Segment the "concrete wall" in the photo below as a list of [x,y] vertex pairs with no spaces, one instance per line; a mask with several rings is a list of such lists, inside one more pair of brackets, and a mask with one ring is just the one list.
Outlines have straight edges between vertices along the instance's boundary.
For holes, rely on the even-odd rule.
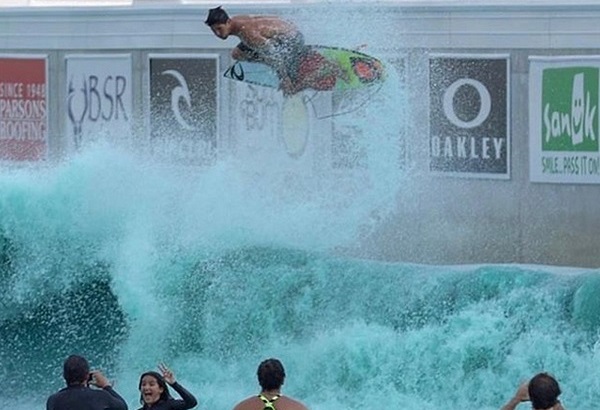
[[[399,195],[397,211],[374,232],[366,234],[359,248],[346,250],[349,254],[365,257],[441,264],[478,262],[531,263],[600,267],[600,218],[596,217],[600,195],[600,185],[544,184],[529,182],[528,132],[528,57],[532,55],[600,55],[600,7],[587,2],[571,3],[547,2],[528,6],[498,5],[462,6],[456,3],[426,3],[388,4],[376,6],[334,4],[333,9],[317,3],[275,6],[245,5],[227,7],[231,13],[274,13],[292,17],[306,30],[308,42],[335,42],[341,25],[355,24],[359,29],[348,30],[343,37],[346,46],[370,41],[369,50],[392,57],[403,56],[412,82],[407,88],[412,107],[412,124],[427,124],[428,106],[421,93],[428,88],[426,72],[428,53],[508,54],[510,59],[510,103],[511,163],[509,179],[501,180],[444,177],[427,173],[428,139],[412,134],[407,143],[408,156],[416,165],[411,178],[412,191]],[[219,53],[222,68],[229,62],[228,50],[236,44],[235,40],[219,41],[203,24],[207,8],[195,6],[72,9],[0,9],[0,53],[40,53],[49,55],[50,105],[58,108],[65,97],[64,56],[76,52],[132,52],[134,68],[134,110],[138,129],[143,130],[145,84],[143,80],[147,53],[199,52]],[[64,141],[64,113],[56,112],[50,118],[51,158],[60,158]],[[220,144],[228,150],[236,149],[235,128],[222,116]],[[229,83],[222,83],[222,110],[232,110],[231,98],[236,96]]]

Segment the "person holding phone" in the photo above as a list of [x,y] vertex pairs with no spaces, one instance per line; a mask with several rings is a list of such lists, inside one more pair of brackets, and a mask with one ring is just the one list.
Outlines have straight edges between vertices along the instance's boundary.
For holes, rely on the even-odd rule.
[[[47,398],[46,410],[127,410],[128,406],[121,396],[113,390],[109,380],[98,370],[90,371],[89,363],[84,357],[76,355],[71,355],[65,361],[63,365],[63,376],[67,386]],[[98,388],[90,388],[90,385],[97,387]]]

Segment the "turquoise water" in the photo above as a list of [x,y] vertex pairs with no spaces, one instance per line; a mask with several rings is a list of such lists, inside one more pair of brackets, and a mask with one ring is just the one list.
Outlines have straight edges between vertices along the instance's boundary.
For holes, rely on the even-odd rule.
[[65,356],[75,351],[88,355],[94,367],[104,369],[134,409],[138,374],[164,360],[199,398],[202,408],[225,409],[258,390],[254,370],[263,357],[279,357],[287,368],[288,379],[283,392],[303,399],[312,409],[358,409],[382,401],[390,408],[421,409],[447,408],[498,409],[521,380],[543,369],[555,373],[564,387],[564,402],[572,409],[591,409],[599,396],[600,276],[594,271],[534,266],[432,266],[370,261],[338,256],[335,247],[348,245],[368,223],[369,205],[377,205],[371,192],[353,196],[360,205],[333,209],[330,203],[342,201],[345,189],[335,192],[330,185],[313,199],[302,190],[281,192],[286,179],[258,170],[250,178],[226,160],[206,170],[159,166],[106,146],[94,148],[58,166],[40,170],[5,170],[0,177],[0,271],[3,296],[0,317],[0,372],[4,381],[0,395],[16,409],[42,408],[46,396],[62,385],[60,367]]
[[600,325],[600,277],[595,270],[511,265],[433,266],[363,260],[345,256],[373,231],[400,199],[411,197],[411,169],[397,166],[396,127],[405,120],[397,114],[398,92],[392,105],[384,92],[362,121],[349,116],[350,125],[380,131],[376,142],[365,138],[364,157],[358,168],[329,174],[322,169],[286,170],[287,157],[225,158],[206,168],[168,166],[109,144],[91,146],[75,157],[41,169],[3,169],[0,178],[0,352],[1,400],[15,410],[43,408],[47,396],[62,386],[61,365],[67,354],[82,353],[114,380],[115,386],[132,408],[136,408],[138,375],[164,360],[205,409],[231,409],[237,401],[258,391],[255,373],[258,363],[266,357],[280,357],[289,373],[283,392],[303,400],[312,410],[347,410],[380,407],[414,410],[435,409],[498,409],[511,395],[519,383],[540,370],[554,372],[564,388],[563,400],[568,409],[592,409],[600,397],[600,356],[598,340]]

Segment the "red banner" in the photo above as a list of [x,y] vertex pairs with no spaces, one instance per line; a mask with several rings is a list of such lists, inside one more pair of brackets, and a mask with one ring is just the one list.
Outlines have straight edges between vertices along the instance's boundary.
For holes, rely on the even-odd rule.
[[0,57],[0,160],[15,161],[34,161],[45,159],[47,152],[48,128],[47,101],[47,74],[46,66],[47,62],[45,57]]

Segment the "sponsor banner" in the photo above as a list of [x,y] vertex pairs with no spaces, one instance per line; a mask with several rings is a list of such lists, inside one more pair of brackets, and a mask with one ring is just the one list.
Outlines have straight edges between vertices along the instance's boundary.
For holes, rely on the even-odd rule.
[[130,136],[131,128],[133,100],[132,81],[132,63],[130,54],[116,55],[84,55],[67,55],[66,60],[66,127],[68,138],[68,143],[71,148],[78,149],[82,144],[102,138],[120,139]]
[[586,56],[582,57],[571,56],[567,57],[530,57],[529,92],[529,136],[530,180],[535,182],[578,183],[600,183],[600,163],[598,106],[600,102],[599,93],[600,79],[600,56]]
[[430,130],[429,134],[430,150],[430,170],[434,172],[470,177],[508,179],[510,175],[510,166],[509,155],[510,151],[509,96],[509,58],[505,55],[432,55],[429,60]]
[[48,149],[48,136],[47,91],[48,87],[47,78],[47,56],[7,55],[0,55],[0,160],[17,162],[28,161],[38,161],[46,158]]
[[[239,82],[228,82],[231,86],[230,110],[232,143],[235,147],[236,158],[240,159],[240,165],[246,167],[248,172],[256,172],[268,168],[270,172],[293,173],[306,176],[306,172],[312,170],[316,141],[311,136],[322,131],[313,116],[313,101],[306,102],[303,94],[284,98],[282,92],[272,88]],[[315,100],[320,99],[315,95]]]
[[173,161],[188,163],[205,163],[215,159],[217,146],[218,80],[219,75],[218,62],[218,55],[205,55],[195,54],[185,55],[164,54],[160,55],[149,55],[149,131],[153,151]]
[[266,87],[243,83],[232,83],[233,91],[233,98],[230,100],[232,104],[232,115],[231,120],[235,131],[233,137],[238,139],[237,144],[242,147],[246,146],[250,149],[268,145],[278,146],[278,139],[281,134],[281,123],[283,99],[279,91]]

